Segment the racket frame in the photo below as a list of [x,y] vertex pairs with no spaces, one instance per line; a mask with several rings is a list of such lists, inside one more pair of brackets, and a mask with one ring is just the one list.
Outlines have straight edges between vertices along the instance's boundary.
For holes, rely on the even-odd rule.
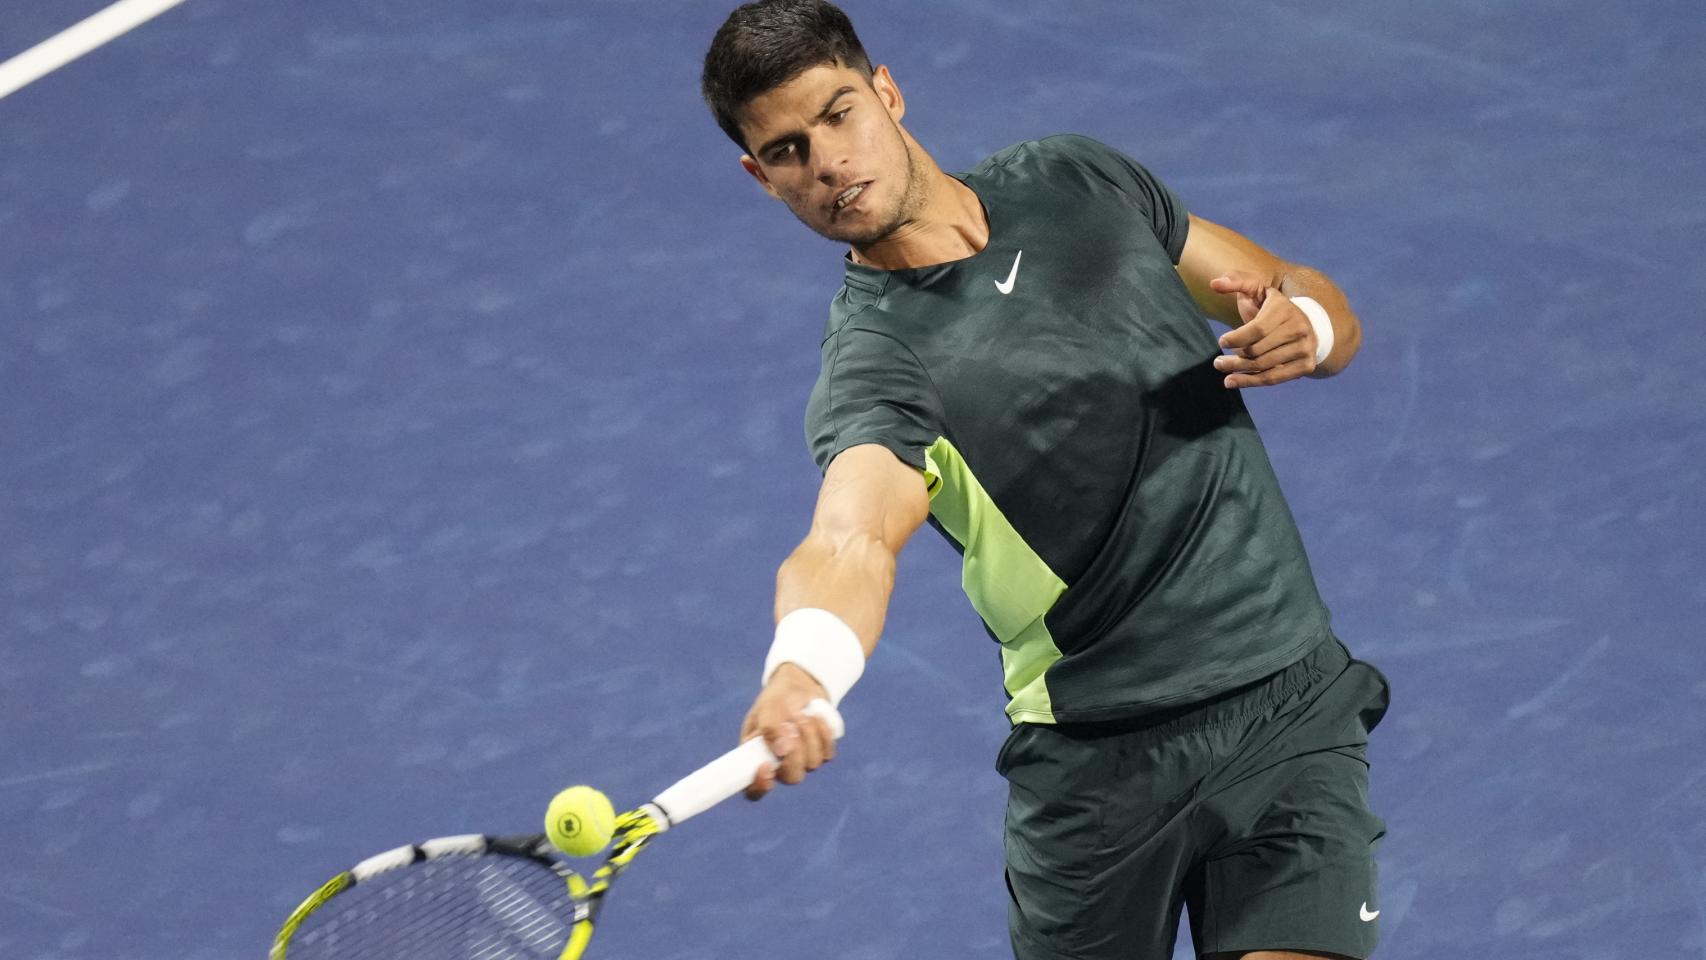
[[[288,947],[300,925],[312,914],[340,894],[361,883],[422,861],[451,856],[473,857],[499,855],[526,858],[550,869],[565,883],[574,907],[569,936],[558,960],[580,960],[592,935],[593,925],[609,887],[652,838],[740,792],[765,764],[779,762],[761,737],[754,737],[677,781],[650,802],[616,817],[609,855],[588,880],[570,868],[544,834],[505,836],[466,834],[442,837],[396,848],[371,856],[322,885],[293,911],[280,930],[269,953],[269,960],[287,960]],[[822,718],[837,740],[846,732],[841,717],[832,705],[822,699],[811,701],[804,712]]]

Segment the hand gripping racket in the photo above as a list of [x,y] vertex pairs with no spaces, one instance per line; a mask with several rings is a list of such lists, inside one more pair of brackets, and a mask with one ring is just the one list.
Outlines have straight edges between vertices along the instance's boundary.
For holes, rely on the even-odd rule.
[[[742,791],[763,765],[777,761],[762,738],[752,738],[673,784],[646,804],[617,816],[609,854],[589,880],[574,872],[543,834],[498,837],[477,834],[443,837],[393,849],[367,859],[322,885],[291,914],[274,940],[268,960],[581,960],[608,888],[652,838]],[[816,700],[805,711],[824,719],[837,739],[845,732],[840,716],[826,701]]]

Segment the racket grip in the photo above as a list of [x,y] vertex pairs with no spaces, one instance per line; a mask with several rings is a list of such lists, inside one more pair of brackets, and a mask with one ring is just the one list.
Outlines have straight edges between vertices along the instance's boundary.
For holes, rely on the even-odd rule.
[[[684,777],[657,795],[651,804],[663,812],[665,827],[676,825],[728,799],[746,788],[765,764],[778,762],[762,736],[752,738]],[[824,719],[835,738],[839,739],[845,732],[843,720],[835,708],[823,699],[816,699],[806,706],[804,713]]]

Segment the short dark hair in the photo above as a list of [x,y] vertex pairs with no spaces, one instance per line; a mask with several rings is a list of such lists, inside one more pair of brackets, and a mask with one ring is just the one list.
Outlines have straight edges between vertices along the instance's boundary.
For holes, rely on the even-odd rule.
[[846,13],[824,0],[756,0],[734,10],[716,34],[707,53],[702,76],[702,93],[720,128],[743,150],[749,149],[739,126],[743,110],[753,99],[784,84],[812,67],[832,63],[859,70],[868,80],[873,74],[869,59]]

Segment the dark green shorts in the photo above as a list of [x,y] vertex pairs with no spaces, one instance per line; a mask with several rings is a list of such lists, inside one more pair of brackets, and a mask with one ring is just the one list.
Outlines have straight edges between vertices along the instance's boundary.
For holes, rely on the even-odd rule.
[[1386,680],[1371,666],[1351,658],[1340,643],[1331,639],[1301,661],[1267,679],[1193,707],[1138,721],[1079,725],[1018,725],[1003,746],[996,766],[1010,783],[1005,846],[1012,944],[1018,960],[1170,960],[1182,907],[1188,909],[1197,954],[1289,949],[1367,958],[1378,940],[1374,851],[1385,824],[1368,809],[1366,739],[1389,702]]

